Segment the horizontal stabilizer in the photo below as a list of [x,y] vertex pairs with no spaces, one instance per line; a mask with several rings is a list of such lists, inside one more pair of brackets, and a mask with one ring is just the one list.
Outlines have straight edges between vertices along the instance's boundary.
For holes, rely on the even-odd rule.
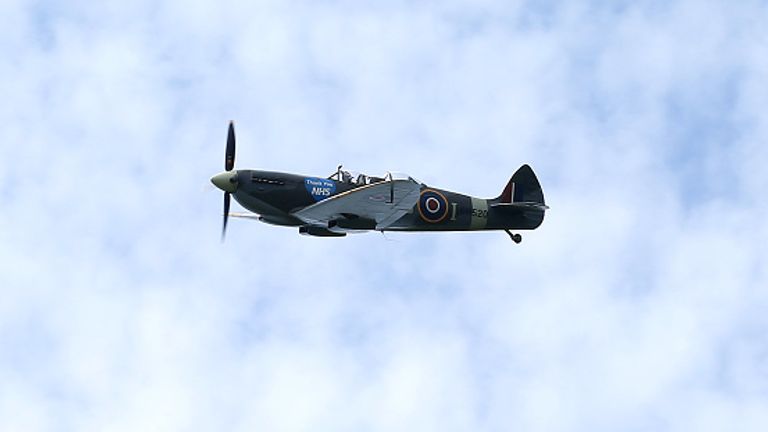
[[490,207],[513,208],[524,210],[548,210],[549,208],[548,206],[542,203],[534,202],[514,202],[510,203],[501,202],[497,203],[492,203]]

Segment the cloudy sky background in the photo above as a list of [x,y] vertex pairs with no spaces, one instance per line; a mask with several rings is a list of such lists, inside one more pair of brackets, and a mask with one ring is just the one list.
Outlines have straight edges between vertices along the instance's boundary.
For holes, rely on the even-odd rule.
[[[768,429],[768,169],[768,5],[763,1],[509,2],[193,1],[144,2],[3,1],[0,10],[0,431],[98,430],[463,431],[763,431]],[[251,221],[232,220],[226,245],[219,244],[222,196],[207,180],[222,169],[226,123],[235,119],[239,143],[236,166],[328,175],[340,164],[372,174],[403,171],[431,185],[484,197],[497,196],[516,167],[529,162],[538,174],[551,210],[542,226],[515,246],[504,233],[359,235],[320,240]]]

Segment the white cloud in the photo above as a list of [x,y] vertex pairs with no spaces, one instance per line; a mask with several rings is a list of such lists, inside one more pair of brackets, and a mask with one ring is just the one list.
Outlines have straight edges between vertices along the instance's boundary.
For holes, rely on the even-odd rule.
[[[688,2],[627,4],[614,7],[597,3],[535,5],[489,1],[411,4],[277,3],[56,4],[4,3],[1,76],[0,185],[0,430],[362,430],[723,430],[763,430],[768,423],[768,369],[766,365],[766,208],[763,202],[766,125],[764,32],[758,24],[767,11],[761,3]],[[539,173],[551,210],[542,227],[515,247],[503,233],[364,235],[332,240],[301,237],[292,230],[232,220],[226,245],[218,245],[221,197],[206,181],[221,168],[226,120],[238,121],[238,165],[324,175],[339,163],[369,171],[403,170],[431,184],[482,196],[496,196],[517,165],[529,161]]]

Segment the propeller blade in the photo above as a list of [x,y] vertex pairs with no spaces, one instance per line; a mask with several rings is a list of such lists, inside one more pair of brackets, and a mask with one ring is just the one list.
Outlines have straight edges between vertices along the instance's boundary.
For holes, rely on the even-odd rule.
[[224,198],[224,203],[223,224],[222,228],[221,241],[223,242],[225,239],[227,225],[230,207],[230,193],[225,191]]
[[230,171],[233,169],[235,161],[235,141],[234,122],[230,121],[229,125],[225,157],[225,170]]
[[[234,122],[230,120],[228,131],[225,155],[225,171],[229,172],[234,168],[235,158],[235,141]],[[226,191],[230,188],[222,186],[213,179],[219,179],[223,173],[214,177],[212,180],[217,186],[225,190],[224,197],[224,205],[223,220],[221,238],[222,243],[225,239],[229,214],[231,197],[231,193]],[[230,178],[228,181],[232,181]]]

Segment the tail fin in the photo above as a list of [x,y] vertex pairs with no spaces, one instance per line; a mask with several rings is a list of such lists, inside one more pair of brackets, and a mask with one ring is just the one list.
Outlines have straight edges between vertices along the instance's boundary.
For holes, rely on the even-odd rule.
[[524,204],[542,209],[546,209],[543,193],[539,181],[530,166],[525,164],[516,171],[511,178],[500,196],[493,200],[494,205],[513,205],[517,203]]

